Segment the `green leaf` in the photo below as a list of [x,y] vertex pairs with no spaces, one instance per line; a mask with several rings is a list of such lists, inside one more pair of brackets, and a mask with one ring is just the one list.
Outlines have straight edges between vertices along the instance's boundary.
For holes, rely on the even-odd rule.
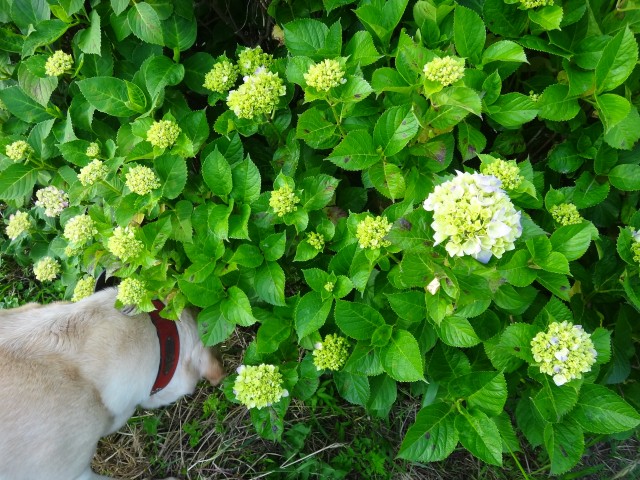
[[248,156],[245,160],[236,164],[232,167],[232,180],[233,188],[230,196],[239,202],[250,204],[256,201],[260,197],[261,179],[260,171]]
[[609,132],[614,127],[624,120],[628,115],[631,109],[631,105],[627,99],[619,95],[606,93],[595,97],[597,110],[600,118],[605,128],[605,133]]
[[366,31],[359,31],[354,34],[345,47],[344,52],[344,56],[348,56],[348,64],[358,65],[362,67],[375,63],[381,57],[374,44],[370,33]]
[[386,293],[385,295],[389,302],[392,309],[399,317],[412,323],[420,322],[426,320],[426,314],[425,295],[423,291],[417,291],[413,290],[409,291],[394,293]]
[[232,190],[232,171],[231,167],[223,155],[221,154],[216,146],[212,152],[206,157],[202,165],[202,175],[205,182],[210,189],[212,193],[220,197],[228,196]]
[[530,268],[529,265],[530,256],[526,250],[517,250],[506,264],[501,264],[498,268],[498,270],[508,283],[517,287],[525,287],[531,284],[536,279],[537,275],[536,271]]
[[255,286],[258,296],[263,300],[273,305],[281,306],[285,306],[285,297],[284,293],[285,281],[285,277],[284,272],[277,262],[271,262],[267,261],[261,266],[257,268],[255,276]]
[[389,342],[393,333],[393,327],[387,324],[385,324],[380,326],[372,333],[371,338],[371,346],[378,348],[385,347]]
[[605,141],[611,147],[619,149],[630,150],[640,138],[640,115],[636,107],[632,105],[628,116],[603,136]]
[[455,420],[455,427],[458,433],[461,444],[476,457],[489,464],[498,466],[502,466],[502,446],[500,434],[495,422],[491,419],[483,412],[475,409],[473,412],[466,412],[462,415],[458,415]]
[[553,475],[558,475],[566,472],[579,462],[584,451],[584,436],[579,424],[571,417],[566,417],[562,423],[551,424],[547,424],[544,430],[544,444],[551,461],[551,468],[550,473]]
[[640,166],[632,164],[621,164],[612,168],[608,175],[610,183],[612,185],[620,190],[627,191],[633,191],[640,190]]
[[454,14],[454,41],[456,50],[461,57],[468,58],[472,64],[479,64],[480,58],[486,39],[486,32],[484,23],[479,15],[475,11],[457,4]]
[[542,270],[539,271],[537,280],[541,285],[559,298],[563,300],[569,301],[570,284],[566,275],[559,274]]
[[497,61],[506,62],[519,62],[517,63],[527,62],[527,58],[523,48],[515,42],[507,40],[502,40],[492,44],[486,49],[482,55],[482,64],[486,65],[491,62]]
[[399,106],[391,107],[382,114],[376,123],[373,134],[373,139],[374,143],[378,148],[382,148],[382,154],[386,156],[390,156],[394,155],[402,150],[418,131],[419,123],[409,104]]
[[538,115],[538,110],[536,105],[528,96],[518,93],[509,93],[504,95],[500,95],[496,101],[487,107],[487,113],[490,118],[505,127],[510,128],[515,128],[519,127],[523,124],[532,120]]
[[489,30],[497,35],[515,38],[519,37],[527,27],[528,19],[526,12],[518,9],[518,5],[514,4],[507,4],[502,0],[485,0],[482,6],[483,17]]
[[[60,38],[69,28],[69,24],[57,19],[53,20],[44,20],[35,25],[35,30],[28,35],[24,40],[22,47],[17,53],[21,52],[23,58],[30,56],[40,47],[50,45]],[[11,40],[12,36],[8,34],[6,39]]]
[[533,398],[534,404],[543,418],[547,421],[554,423],[560,422],[563,416],[573,409],[578,399],[578,390],[571,385],[556,386],[548,376],[544,376],[543,387]]
[[593,176],[589,171],[584,171],[576,181],[575,187],[571,191],[570,197],[572,202],[579,209],[589,208],[598,204],[605,200],[608,195],[610,188],[609,182],[601,178]]
[[436,330],[437,330],[439,336],[445,344],[456,347],[470,347],[476,345],[481,341],[475,332],[472,326],[468,320],[460,316],[451,315],[453,316],[445,316]]
[[606,45],[598,62],[595,69],[596,93],[600,93],[612,90],[623,83],[629,76],[635,67],[638,57],[638,46],[633,34],[627,25],[625,28],[620,30]]
[[338,22],[330,28],[318,20],[307,18],[300,18],[284,25],[285,44],[291,55],[298,56],[305,56],[317,61],[327,58],[334,58],[340,55],[342,44],[340,23]]
[[396,329],[393,334],[388,344],[382,350],[381,354],[383,367],[388,375],[396,381],[409,382],[424,380],[424,373],[422,357],[418,343],[411,333],[405,330],[400,329]]
[[369,399],[370,393],[370,387],[368,377],[345,371],[338,371],[333,374],[334,381],[336,385],[338,392],[344,399],[353,404],[365,406]]
[[89,15],[90,25],[88,29],[81,30],[78,34],[78,46],[84,53],[100,55],[101,53],[101,29],[100,16],[96,10],[92,10]]
[[296,131],[296,136],[304,141],[311,147],[319,149],[331,148],[336,145],[340,138],[335,121],[330,117],[327,110],[318,107],[314,107],[305,111],[299,116]]
[[449,404],[442,402],[438,402],[426,406],[419,411],[414,424],[408,429],[398,452],[398,457],[411,461],[428,462],[444,460],[451,454],[458,442],[458,434],[454,423],[456,415]]
[[13,164],[0,173],[0,199],[5,201],[21,199],[32,193],[38,174],[38,170],[23,164]]
[[332,304],[332,300],[327,300],[323,301],[320,293],[313,291],[305,294],[297,304],[294,316],[295,318],[295,327],[299,340],[315,332],[323,326],[330,312]]
[[45,0],[13,0],[10,4],[10,16],[14,23],[22,30],[26,33],[28,29],[29,25],[35,25],[44,20],[48,20],[50,17],[50,11],[49,6]]
[[18,86],[13,86],[0,90],[0,99],[5,105],[8,111],[19,119],[29,123],[36,123],[47,120],[53,117],[47,112],[43,106],[29,96]]
[[187,165],[185,160],[177,155],[164,154],[154,160],[154,165],[155,169],[159,176],[162,183],[162,196],[169,199],[173,199],[179,196],[182,192],[186,184],[187,178]]
[[471,408],[479,409],[491,417],[498,415],[502,412],[507,399],[507,385],[503,374],[498,372],[474,372],[456,378],[451,381],[448,386],[449,394],[452,398],[463,398],[467,400],[467,405]]
[[611,332],[605,328],[599,327],[591,333],[591,339],[597,352],[596,363],[599,364],[607,364],[611,359]]
[[223,287],[218,277],[212,274],[201,282],[191,282],[184,278],[179,278],[178,282],[180,289],[191,303],[201,308],[205,308],[216,304],[223,295]]
[[550,240],[554,251],[563,254],[569,262],[579,259],[587,250],[593,238],[597,238],[598,231],[592,223],[588,222],[584,222],[580,224],[569,225],[560,227],[551,235]]
[[573,142],[565,142],[555,146],[549,155],[548,164],[550,169],[565,174],[575,172],[584,162],[584,157],[578,152],[576,147]]
[[301,202],[305,211],[309,212],[314,210],[318,210],[323,208],[330,202],[334,195],[339,182],[339,180],[329,175],[322,174],[304,178],[300,185],[302,192]]
[[569,85],[555,84],[547,87],[541,95],[538,101],[538,105],[540,109],[539,114],[539,118],[557,121],[566,121],[575,117],[581,109],[576,97],[569,97]]
[[572,416],[582,427],[585,431],[602,434],[611,434],[630,430],[640,425],[640,414],[619,396],[611,390],[604,386],[595,384],[583,384],[580,390],[580,396]]
[[393,200],[404,197],[406,187],[405,182],[404,174],[402,170],[394,164],[383,161],[375,164],[367,170],[368,175],[374,187],[384,196]]
[[533,325],[521,323],[515,323],[506,327],[501,336],[499,342],[499,346],[505,350],[509,354],[526,361],[529,363],[535,363],[531,352],[530,345],[531,341],[537,332]]
[[366,304],[356,303],[341,300],[337,300],[335,310],[335,320],[337,325],[344,334],[357,340],[368,340],[375,329],[385,323],[384,319],[378,311]]
[[274,261],[279,259],[284,255],[286,244],[286,232],[282,232],[274,234],[268,236],[260,242],[260,247],[263,253],[264,257],[267,261]]
[[147,90],[152,98],[156,98],[164,89],[168,85],[174,86],[179,84],[185,76],[185,69],[183,65],[174,63],[172,60],[164,56],[155,56],[145,63],[144,73]]
[[407,0],[389,0],[382,5],[368,4],[363,5],[356,9],[355,12],[359,19],[365,26],[370,31],[379,39],[383,46],[387,46],[394,29],[400,21],[409,1]]
[[262,323],[256,335],[256,341],[258,353],[266,354],[277,351],[281,343],[288,339],[291,333],[291,329],[290,320],[281,318],[276,316],[269,316],[261,321]]
[[541,26],[545,30],[559,30],[563,17],[563,10],[561,6],[553,5],[549,5],[539,9],[531,9],[527,10],[528,18],[534,23]]
[[126,8],[129,4],[131,0],[110,0],[110,3],[115,15],[120,15]]
[[163,34],[159,16],[153,8],[147,2],[139,2],[134,4],[127,14],[128,21],[131,29],[135,36],[144,41],[153,44],[164,46]]
[[327,158],[329,160],[336,165],[346,170],[362,170],[371,166],[380,160],[380,155],[376,150],[372,137],[366,130],[356,130],[348,133],[341,143],[337,146]]
[[229,338],[235,329],[235,323],[228,321],[222,313],[219,305],[215,305],[201,311],[198,316],[198,327],[199,335],[205,346],[212,346],[223,342]]
[[[180,15],[174,14],[162,22],[162,34],[165,46],[169,48],[176,49],[182,52],[189,49],[195,43],[197,34],[197,26],[195,17],[186,18]],[[203,76],[209,70],[204,70]]]
[[[100,111],[116,117],[127,117],[144,111],[146,107],[146,102],[144,94],[138,86],[130,82],[116,78],[110,77],[94,77],[76,82],[86,100],[95,108]],[[145,104],[141,104],[142,100]]]
[[257,321],[253,315],[249,300],[244,291],[236,286],[232,286],[227,289],[227,297],[222,299],[220,305],[221,312],[228,321],[234,324],[246,327],[254,324]]

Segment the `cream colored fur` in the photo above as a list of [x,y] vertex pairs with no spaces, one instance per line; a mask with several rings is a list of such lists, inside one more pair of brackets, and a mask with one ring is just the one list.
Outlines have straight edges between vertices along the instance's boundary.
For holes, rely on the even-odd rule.
[[198,338],[197,329],[193,316],[186,310],[177,326],[180,337],[180,356],[175,375],[167,387],[154,395],[149,395],[158,370],[160,352],[156,330],[147,314],[128,316],[114,308],[116,289],[106,289],[76,303],[56,303],[44,306],[33,304],[10,310],[0,310],[0,480],[86,480],[107,479],[93,473],[90,464],[99,439],[121,427],[133,413],[137,405],[150,408],[166,405],[193,391],[199,379],[203,377],[216,385],[224,375],[222,366]]

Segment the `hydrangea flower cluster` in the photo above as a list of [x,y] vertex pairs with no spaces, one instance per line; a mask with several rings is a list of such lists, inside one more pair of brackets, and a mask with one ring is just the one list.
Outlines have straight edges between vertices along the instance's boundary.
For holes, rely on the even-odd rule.
[[508,196],[500,187],[502,183],[496,177],[474,173],[458,172],[456,177],[436,187],[423,204],[425,210],[434,211],[434,220],[431,225],[434,230],[434,245],[449,239],[445,247],[449,255],[454,256],[469,255],[485,264],[493,255],[500,259],[504,252],[514,249],[514,241],[523,233],[520,221],[521,212],[516,211]]
[[205,75],[203,87],[214,92],[220,93],[224,93],[233,87],[239,75],[239,71],[238,67],[228,60],[224,59],[214,64],[213,68]]
[[498,158],[496,161],[488,164],[483,164],[481,168],[482,173],[486,175],[492,175],[500,180],[502,184],[502,187],[508,190],[513,190],[519,187],[524,178],[520,173],[520,170],[514,161],[509,162]]
[[143,243],[135,237],[134,231],[128,226],[124,228],[119,226],[114,230],[113,235],[108,240],[107,248],[115,256],[121,260],[126,261],[137,256],[143,250]]
[[554,0],[520,0],[520,4],[523,9],[531,9],[539,7],[548,6],[550,6],[554,5]]
[[309,86],[321,91],[327,91],[342,84],[346,83],[346,79],[344,77],[345,73],[339,62],[333,59],[326,59],[321,62],[310,66],[307,72],[303,75],[306,82]]
[[181,132],[180,127],[174,122],[170,120],[161,120],[153,123],[147,131],[147,140],[152,146],[160,148],[167,148],[173,145],[176,141]]
[[319,233],[315,232],[308,232],[306,241],[314,248],[319,251],[323,251],[325,244],[325,240],[323,235]]
[[146,286],[143,281],[133,278],[124,278],[118,287],[117,299],[125,305],[136,305],[140,303],[147,293]]
[[74,216],[65,224],[63,236],[71,243],[78,246],[82,245],[91,240],[93,236],[98,233],[93,220],[89,215],[83,214]]
[[32,148],[26,141],[22,140],[18,140],[6,146],[5,153],[7,157],[15,162],[18,162],[24,159],[28,159],[33,152]]
[[94,278],[90,276],[86,276],[78,281],[75,287],[71,302],[77,302],[91,295],[94,291],[96,282]]
[[259,115],[266,114],[270,114],[276,106],[279,100],[279,96],[285,95],[286,89],[282,80],[277,74],[262,69],[258,69],[255,74],[243,77],[244,83],[235,90],[228,91],[227,103],[228,107],[234,112],[237,117],[242,118],[251,119]]
[[15,213],[10,215],[6,231],[7,236],[12,240],[14,240],[19,237],[23,233],[28,232],[31,227],[31,221],[29,216],[27,212],[18,211]]
[[35,203],[36,206],[44,208],[44,212],[46,216],[53,217],[58,216],[69,204],[69,200],[68,195],[63,191],[53,186],[49,186],[37,191],[36,194],[37,201]]
[[318,370],[328,369],[336,371],[341,369],[346,362],[349,356],[349,343],[346,338],[333,334],[328,334],[325,338],[323,342],[319,342],[314,345],[313,356],[314,364]]
[[145,166],[135,165],[129,169],[129,170],[126,174],[126,186],[133,192],[139,195],[145,195],[158,188],[162,185],[160,182],[154,171],[150,168]]
[[356,235],[360,248],[367,249],[378,249],[382,247],[387,247],[391,245],[390,241],[383,239],[390,232],[392,225],[387,219],[386,217],[381,216],[371,217],[367,216],[356,225]]
[[255,408],[260,409],[271,405],[277,402],[283,397],[287,397],[289,394],[287,390],[283,388],[283,378],[277,366],[266,364],[262,364],[257,366],[249,366],[241,365],[237,370],[238,376],[235,381],[233,388],[233,392],[239,402],[245,405],[248,409]]
[[556,222],[563,226],[582,223],[583,219],[578,210],[576,206],[572,203],[564,203],[555,205],[550,208],[549,211],[553,218]]
[[237,61],[240,72],[243,76],[251,75],[255,73],[257,69],[262,67],[266,69],[273,63],[273,56],[264,52],[260,46],[253,48],[246,48],[241,51],[238,56],[238,61]]
[[100,148],[99,144],[95,142],[91,142],[87,148],[86,151],[86,155],[91,158],[99,157],[100,153]]
[[446,56],[441,58],[436,58],[424,65],[423,69],[426,79],[440,84],[444,86],[450,85],[461,79],[464,75],[464,59],[450,56]]
[[294,191],[288,185],[284,185],[276,190],[272,191],[269,201],[269,205],[274,211],[277,216],[281,217],[288,213],[298,210],[296,204],[301,200],[296,196]]
[[547,331],[538,333],[531,342],[531,348],[534,359],[539,365],[541,372],[553,377],[554,383],[560,386],[572,380],[581,378],[581,374],[589,371],[596,360],[597,354],[589,334],[584,331],[581,325],[574,325],[564,320],[562,323],[554,322],[550,324]]
[[73,57],[69,54],[66,53],[61,50],[57,50],[48,58],[45,64],[45,73],[49,76],[58,76],[62,75],[73,67]]
[[101,160],[95,159],[87,165],[81,169],[78,175],[78,179],[83,186],[91,186],[96,182],[105,178],[108,172],[108,169]]
[[59,275],[61,268],[60,263],[52,257],[48,256],[43,258],[34,265],[33,270],[36,279],[40,281],[49,281],[55,279]]
[[636,231],[632,229],[631,232],[633,240],[633,241],[630,248],[631,248],[631,252],[633,253],[633,260],[636,262],[640,263],[640,231]]
[[335,286],[334,282],[328,281],[323,287],[325,291],[329,292],[333,292]]

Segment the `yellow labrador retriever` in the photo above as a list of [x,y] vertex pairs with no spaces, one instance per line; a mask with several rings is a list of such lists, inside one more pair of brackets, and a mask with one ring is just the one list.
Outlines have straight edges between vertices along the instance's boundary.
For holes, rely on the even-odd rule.
[[221,364],[199,339],[196,324],[191,313],[186,310],[179,323],[161,319],[157,313],[129,316],[114,308],[116,290],[110,287],[76,303],[56,303],[44,306],[33,304],[0,312],[0,480],[86,480],[107,479],[92,472],[90,465],[98,440],[123,426],[138,404],[148,409],[166,405],[194,391],[197,382],[203,377],[215,386],[224,375]]

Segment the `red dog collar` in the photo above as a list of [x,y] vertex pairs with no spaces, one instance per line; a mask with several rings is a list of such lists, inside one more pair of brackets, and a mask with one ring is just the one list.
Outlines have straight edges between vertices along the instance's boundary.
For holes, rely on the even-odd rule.
[[160,317],[159,312],[164,308],[164,304],[158,300],[152,301],[157,310],[149,313],[156,330],[160,347],[160,359],[158,373],[154,384],[151,391],[151,395],[155,394],[167,386],[171,380],[176,370],[178,362],[180,350],[180,339],[175,321],[168,320]]

